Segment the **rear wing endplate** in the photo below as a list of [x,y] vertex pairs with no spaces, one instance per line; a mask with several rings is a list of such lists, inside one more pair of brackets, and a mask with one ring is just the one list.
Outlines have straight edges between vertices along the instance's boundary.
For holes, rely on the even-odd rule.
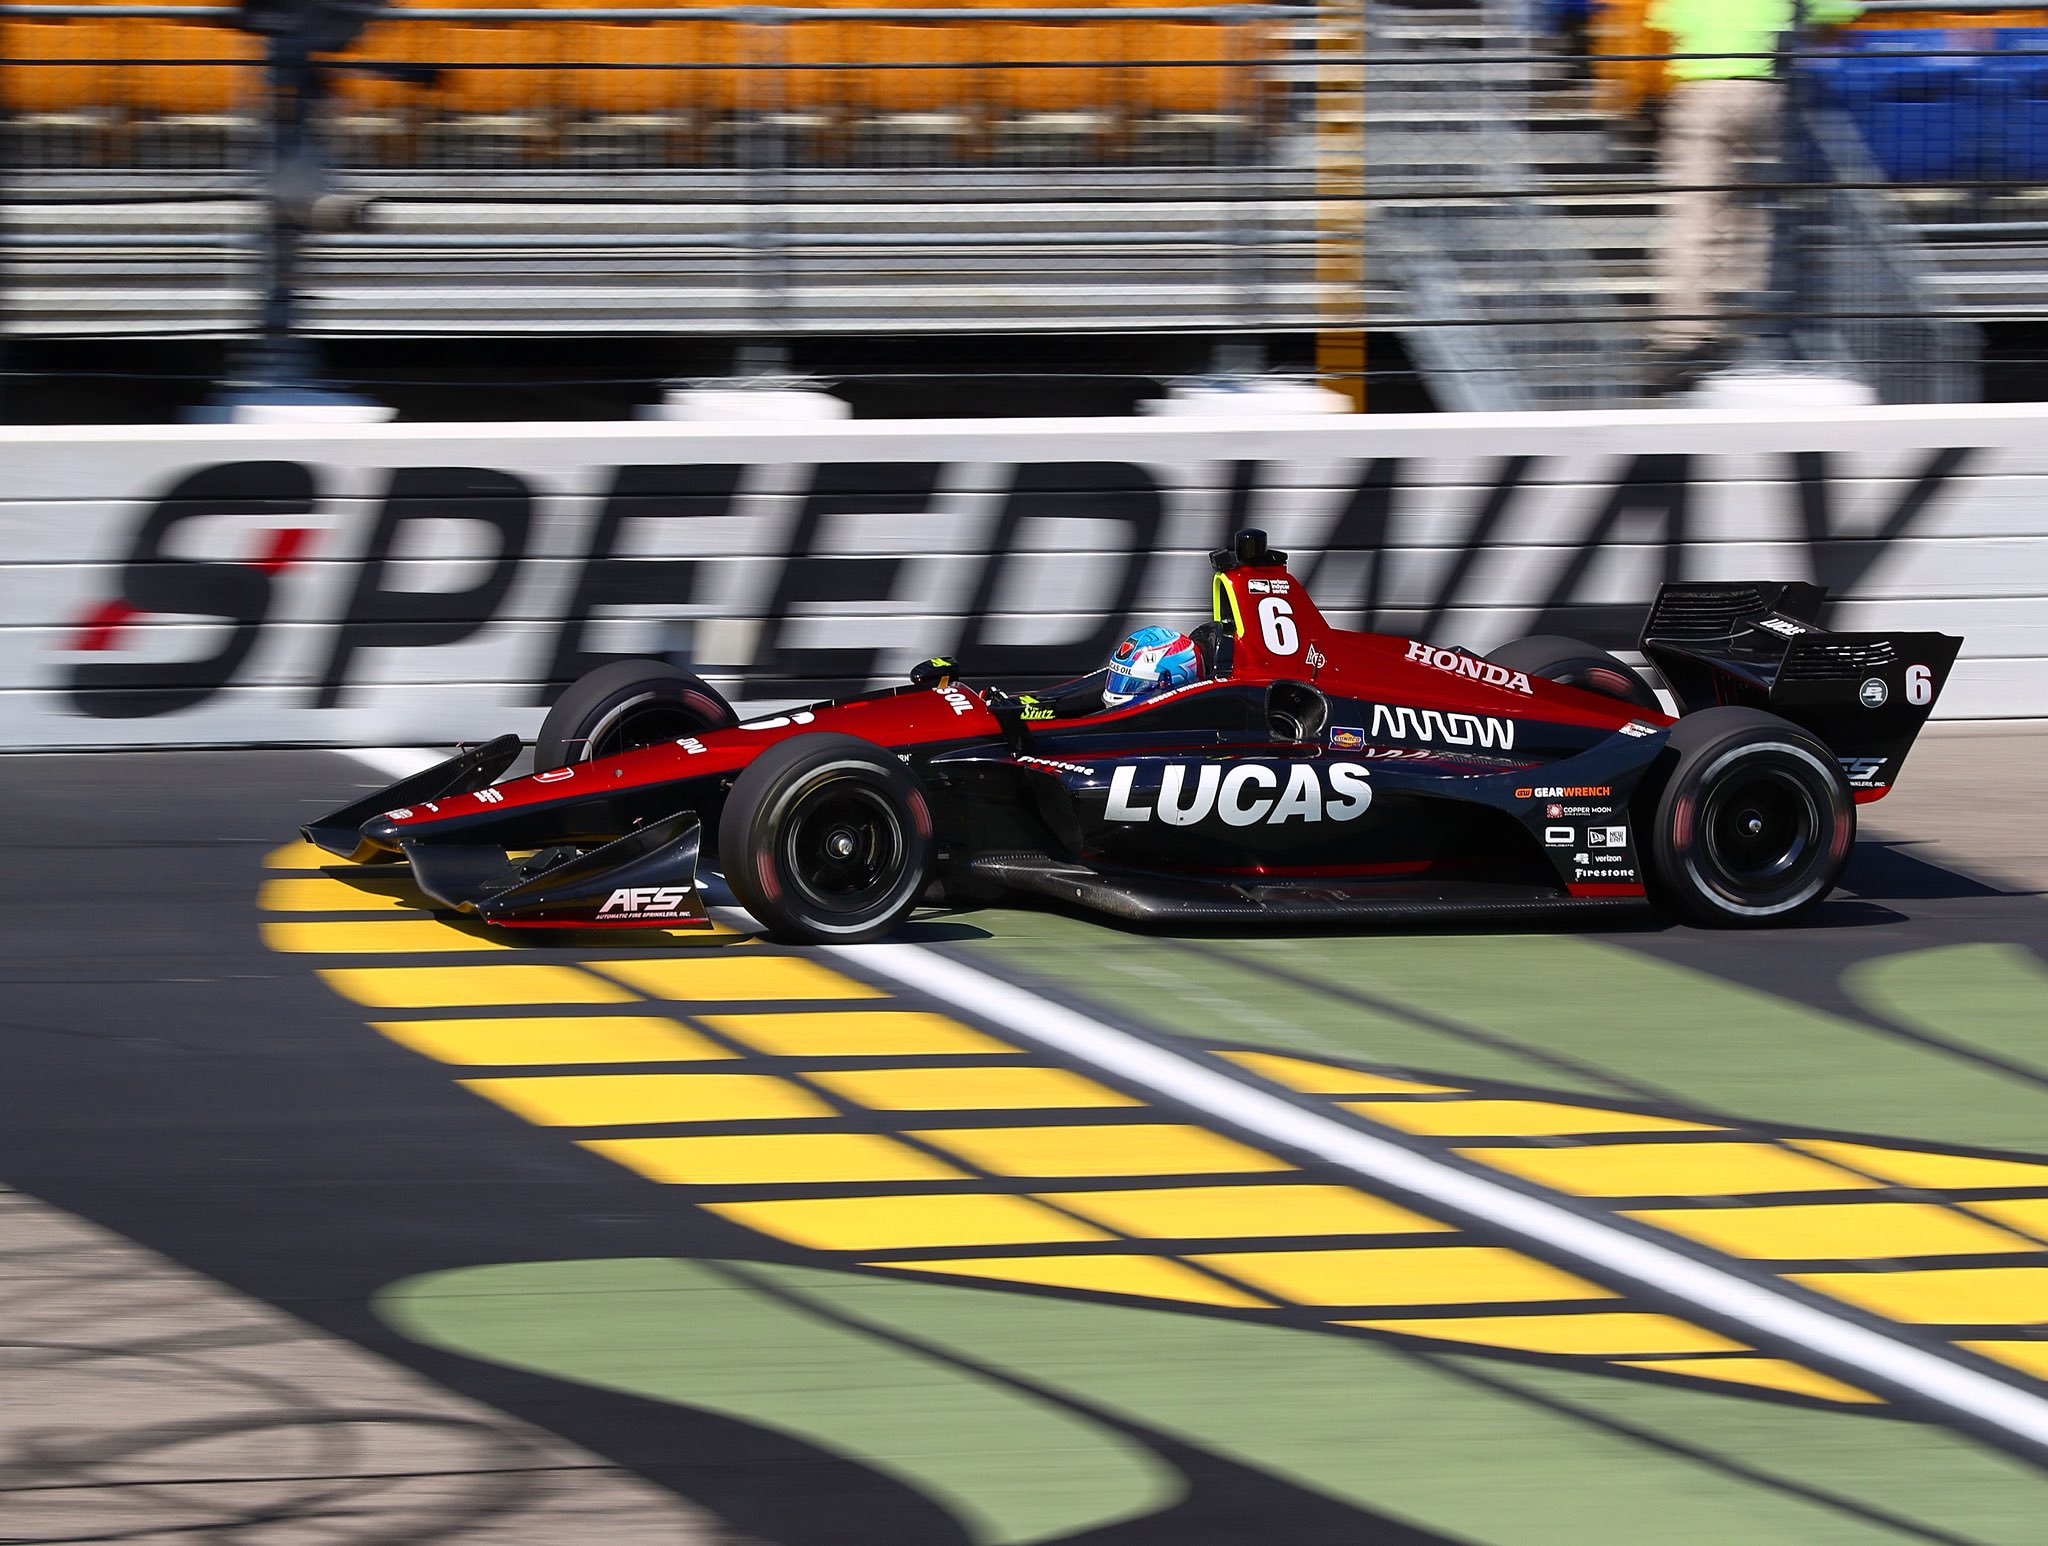
[[1946,683],[1963,640],[1934,632],[1830,632],[1818,622],[1826,594],[1822,587],[1801,582],[1670,583],[1661,587],[1643,629],[1639,645],[1685,712],[1724,703],[1766,708],[1812,732],[1835,753],[1859,799],[1875,799],[1887,790]]

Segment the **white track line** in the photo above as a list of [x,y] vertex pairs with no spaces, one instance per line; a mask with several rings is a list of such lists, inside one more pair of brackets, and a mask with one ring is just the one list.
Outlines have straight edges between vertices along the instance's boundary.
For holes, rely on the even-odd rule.
[[1593,1276],[1671,1296],[1770,1342],[1793,1344],[1889,1393],[1904,1393],[2017,1443],[2038,1463],[2048,1456],[2048,1400],[1928,1349],[1829,1313],[1767,1283],[1758,1282],[1322,1115],[1233,1075],[1101,1022],[927,948],[906,944],[821,947],[851,964],[950,1002],[1127,1083],[1215,1117],[1239,1130],[1317,1157],[1363,1178],[1394,1187],[1583,1265]]
[[[1999,1435],[2038,1463],[2048,1459],[2048,1400],[1925,1348],[1837,1316],[1765,1283],[1744,1277],[1302,1107],[1251,1082],[1101,1022],[946,956],[909,943],[819,947],[821,951],[992,1020],[1028,1039],[1136,1086],[1370,1180],[1400,1189],[1580,1264],[1597,1278],[1636,1286],[1696,1306],[1724,1325],[1746,1329],[1767,1342],[1791,1343],[1887,1393],[1904,1393],[1952,1415],[1967,1426]],[[346,754],[394,780],[431,766],[442,754],[405,748],[351,750]]]

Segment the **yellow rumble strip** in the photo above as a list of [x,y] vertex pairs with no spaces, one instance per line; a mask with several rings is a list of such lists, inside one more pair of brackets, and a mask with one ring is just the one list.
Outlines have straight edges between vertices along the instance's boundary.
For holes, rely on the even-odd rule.
[[[724,1220],[840,1268],[1146,1302],[1465,1350],[1493,1349],[1636,1379],[1697,1382],[1787,1400],[1866,1407],[1869,1394],[1616,1294],[1602,1286],[1161,1108],[933,1005],[906,999],[819,961],[729,936],[715,953],[655,940],[541,942],[434,915],[398,866],[354,867],[294,843],[271,854],[259,898],[271,947],[305,959],[338,994],[375,1012],[375,1031],[443,1067],[469,1091]],[[1682,1112],[1634,1110],[1569,1095],[1502,1089],[1433,1070],[1374,1068],[1253,1048],[1214,1048],[1245,1077],[1277,1084],[1353,1121],[1521,1179],[1844,1302],[1948,1338],[2021,1374],[2048,1379],[2046,1344],[1991,1332],[2048,1321],[2048,1160],[1932,1152],[1861,1137],[1775,1136]]]

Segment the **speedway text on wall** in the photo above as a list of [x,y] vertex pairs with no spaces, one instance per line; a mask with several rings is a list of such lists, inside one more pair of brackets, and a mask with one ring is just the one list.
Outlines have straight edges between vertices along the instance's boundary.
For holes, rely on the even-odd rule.
[[512,726],[530,731],[563,682],[616,654],[667,654],[747,704],[786,703],[845,691],[943,652],[970,678],[1028,684],[1091,668],[1135,622],[1194,623],[1207,613],[1206,553],[1240,524],[1265,526],[1340,626],[1371,627],[1482,651],[1516,635],[1564,632],[1623,649],[1660,581],[1765,576],[1826,584],[1838,628],[1948,628],[1970,641],[1941,707],[1949,718],[2047,714],[2048,411],[1880,409],[1757,420],[1736,414],[1518,415],[1214,423],[1180,420],[845,423],[818,426],[530,425],[8,430],[0,433],[0,735],[9,746],[446,741]]

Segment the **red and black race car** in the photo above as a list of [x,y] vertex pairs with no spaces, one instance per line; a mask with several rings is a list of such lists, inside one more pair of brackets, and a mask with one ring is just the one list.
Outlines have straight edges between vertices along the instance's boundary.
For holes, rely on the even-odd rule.
[[407,859],[422,890],[443,904],[508,928],[670,927],[704,921],[695,870],[708,832],[733,895],[776,936],[800,942],[852,942],[887,934],[927,898],[956,906],[1022,892],[1149,922],[1334,919],[1655,905],[1694,924],[1753,925],[1787,921],[1821,902],[1839,878],[1855,836],[1855,805],[1884,796],[1952,668],[1961,640],[1941,634],[1842,634],[1819,628],[1820,588],[1796,583],[1664,585],[1640,643],[1684,712],[1674,720],[1641,674],[1597,647],[1558,637],[1521,639],[1488,655],[1332,626],[1257,530],[1214,555],[1213,620],[1195,630],[1200,679],[1107,709],[1100,674],[1036,694],[974,689],[936,659],[903,687],[745,722],[703,681],[661,661],[622,660],[594,671],[566,691],[543,724],[532,775],[496,783],[521,749],[512,735],[475,748],[307,826],[309,841],[358,861]]

